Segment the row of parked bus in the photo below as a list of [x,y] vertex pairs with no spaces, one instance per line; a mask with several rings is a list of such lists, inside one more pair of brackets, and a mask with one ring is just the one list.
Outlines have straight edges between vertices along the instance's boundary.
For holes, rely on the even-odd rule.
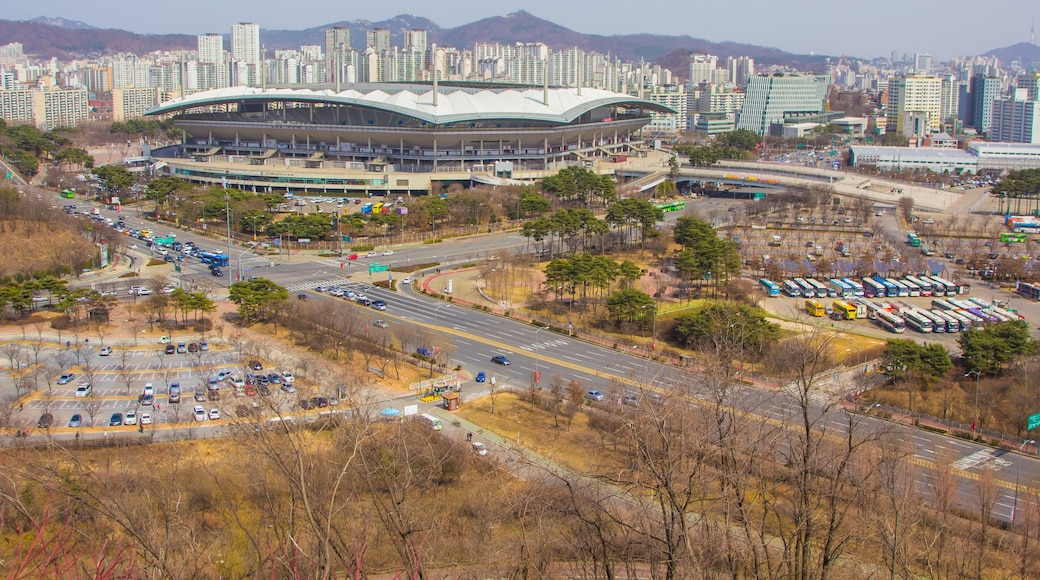
[[817,317],[830,316],[836,319],[847,320],[868,319],[889,332],[902,333],[907,328],[922,333],[952,333],[1020,319],[1018,314],[992,304],[981,298],[972,298],[967,300],[938,298],[932,300],[931,309],[918,307],[904,303],[896,305],[886,302],[876,302],[854,297],[847,300],[834,300],[829,307],[814,299],[805,299],[805,310],[808,315]]
[[876,276],[863,278],[861,281],[850,278],[835,278],[828,280],[826,284],[813,278],[796,278],[784,280],[779,285],[765,278],[759,280],[761,289],[770,297],[786,296],[811,298],[892,297],[903,297],[960,296],[970,293],[970,285],[961,283],[955,283],[936,276],[906,276],[900,279]]

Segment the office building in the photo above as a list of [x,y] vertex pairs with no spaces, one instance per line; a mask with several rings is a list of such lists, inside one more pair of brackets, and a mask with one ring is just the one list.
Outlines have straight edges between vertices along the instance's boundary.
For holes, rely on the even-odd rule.
[[251,23],[239,23],[232,26],[232,60],[244,63],[248,65],[259,65],[261,58],[260,51],[259,26]]
[[826,101],[829,89],[829,78],[825,75],[807,75],[778,73],[770,75],[758,75],[751,77],[745,90],[745,96],[737,121],[737,129],[745,129],[761,135],[773,134],[782,135],[782,124],[788,122],[809,122],[817,120],[826,110]]
[[[921,130],[939,130],[941,126],[942,81],[938,77],[912,75],[903,77],[895,77],[888,80],[888,104],[886,110],[886,132],[893,132],[905,135],[922,135]],[[920,115],[912,115],[912,113],[925,113],[928,121],[925,128],[915,121],[920,119]],[[907,127],[907,120],[914,120],[916,127]]]
[[992,116],[991,129],[988,135],[990,140],[995,142],[1040,144],[1040,101],[1034,100],[1017,100],[1013,98],[1001,98],[994,101],[992,105]]
[[972,77],[971,82],[971,126],[979,133],[989,133],[991,125],[993,104],[994,100],[1001,96],[1001,82],[999,78],[980,74]]
[[914,55],[914,71],[919,74],[926,74],[932,71],[932,56],[928,54],[919,53]]

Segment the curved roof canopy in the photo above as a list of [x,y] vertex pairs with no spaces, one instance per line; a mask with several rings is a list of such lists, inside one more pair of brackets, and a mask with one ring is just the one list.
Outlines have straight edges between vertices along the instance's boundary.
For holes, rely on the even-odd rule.
[[544,90],[540,88],[482,88],[439,86],[436,107],[432,85],[381,85],[354,87],[339,92],[329,89],[295,88],[262,88],[241,86],[210,90],[165,102],[149,110],[147,115],[157,115],[231,103],[280,101],[317,103],[369,107],[416,118],[434,124],[442,124],[469,120],[512,119],[538,120],[565,124],[598,107],[618,105],[650,109],[661,113],[676,113],[670,108],[661,104],[619,93],[599,89],[583,88],[580,94],[573,88],[548,88],[548,104],[543,102]]

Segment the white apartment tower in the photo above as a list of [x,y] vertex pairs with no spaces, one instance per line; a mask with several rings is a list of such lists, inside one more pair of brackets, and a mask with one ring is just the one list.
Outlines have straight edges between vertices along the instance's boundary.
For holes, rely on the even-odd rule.
[[889,79],[888,88],[888,105],[886,111],[886,132],[905,133],[907,114],[925,113],[928,118],[928,128],[937,131],[941,128],[941,122],[942,80],[937,77],[914,75],[903,77],[896,77]]
[[350,30],[344,26],[337,26],[325,29],[325,40],[324,49],[326,73],[327,80],[331,82],[343,82],[346,67],[353,63],[352,52],[350,41]]
[[425,30],[417,29],[413,29],[406,32],[404,38],[404,50],[413,50],[421,52],[425,52],[428,48],[427,41],[427,33]]
[[208,33],[197,36],[198,54],[197,62],[204,63],[211,63],[215,64],[224,62],[224,58],[223,39],[222,35],[214,33]]
[[989,137],[991,141],[998,142],[1023,143],[1035,144],[1040,143],[1040,101],[1034,100],[1017,100],[1013,98],[994,99]]
[[370,48],[374,49],[377,54],[391,51],[391,38],[390,31],[385,28],[377,28],[366,31],[366,49]]
[[248,65],[258,65],[260,62],[260,51],[259,28],[258,24],[248,23],[238,23],[232,26],[232,56],[233,60],[244,63]]
[[714,72],[717,67],[717,57],[713,55],[703,54],[691,54],[689,68],[689,80],[691,84],[696,85],[702,83],[710,83],[714,81]]

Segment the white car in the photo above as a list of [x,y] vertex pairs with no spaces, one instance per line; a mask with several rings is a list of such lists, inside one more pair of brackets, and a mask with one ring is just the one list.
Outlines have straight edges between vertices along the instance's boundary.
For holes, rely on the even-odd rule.
[[394,253],[392,249],[387,249],[389,250],[385,250],[382,254],[384,256],[390,256]]
[[149,412],[143,412],[140,416],[140,425],[148,425],[152,424],[152,418]]
[[212,420],[219,420],[221,417],[220,410],[215,408],[214,408],[209,411],[209,419]]
[[488,452],[487,448],[484,443],[473,441],[472,444],[473,451],[477,454],[481,456],[486,456]]
[[281,374],[283,383],[288,384],[294,384],[295,380],[294,375],[290,372],[285,372]]
[[240,377],[232,376],[227,379],[234,388],[240,389],[245,387],[245,382]]
[[414,280],[415,279],[411,276],[407,276],[403,278],[400,280],[401,284],[407,285],[411,284]]
[[198,422],[202,422],[207,419],[207,415],[205,409],[200,405],[195,405],[193,408],[193,414],[194,420]]
[[75,393],[76,397],[85,397],[89,396],[92,392],[92,385],[88,383],[77,386]]
[[153,384],[149,382],[150,383],[146,383],[143,390],[143,394],[146,395],[154,396],[155,392]]
[[136,425],[138,421],[138,418],[135,411],[132,410],[125,413],[124,418],[124,425]]
[[111,355],[113,350],[112,347],[108,346],[102,346],[99,352],[99,356],[109,356]]

